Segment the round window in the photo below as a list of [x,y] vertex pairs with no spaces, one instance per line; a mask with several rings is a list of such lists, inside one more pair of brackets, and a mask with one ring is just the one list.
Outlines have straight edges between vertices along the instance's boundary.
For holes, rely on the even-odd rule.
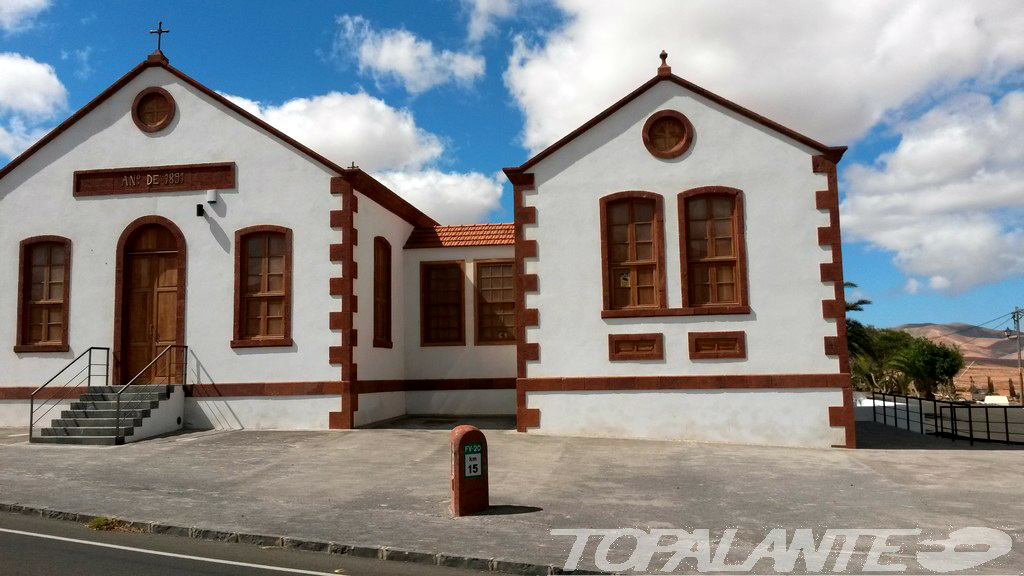
[[664,110],[656,113],[649,118],[643,127],[643,142],[650,153],[659,158],[668,159],[678,157],[687,151],[692,141],[693,131],[693,126],[683,114],[672,110]]
[[170,94],[162,88],[156,87],[150,87],[139,93],[135,99],[132,110],[132,117],[139,129],[145,132],[156,132],[163,129],[172,121],[175,111],[175,103]]

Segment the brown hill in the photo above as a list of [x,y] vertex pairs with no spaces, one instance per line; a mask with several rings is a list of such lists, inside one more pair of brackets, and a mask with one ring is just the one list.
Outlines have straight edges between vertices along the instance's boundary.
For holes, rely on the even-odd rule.
[[978,327],[960,323],[940,324],[921,324],[898,325],[895,329],[904,331],[914,336],[927,338],[932,341],[957,347],[965,357],[965,368],[954,379],[958,389],[968,393],[972,385],[984,391],[990,378],[998,394],[1008,395],[1010,380],[1019,394],[1021,390],[1017,359],[1017,338],[1006,338],[1003,330]]

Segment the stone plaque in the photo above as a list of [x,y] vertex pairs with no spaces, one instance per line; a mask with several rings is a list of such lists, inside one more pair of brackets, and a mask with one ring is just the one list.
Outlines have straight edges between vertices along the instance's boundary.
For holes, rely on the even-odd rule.
[[122,168],[113,169],[78,171],[74,172],[74,185],[73,196],[78,197],[187,191],[198,191],[216,189],[230,189],[236,187],[236,170],[234,162]]

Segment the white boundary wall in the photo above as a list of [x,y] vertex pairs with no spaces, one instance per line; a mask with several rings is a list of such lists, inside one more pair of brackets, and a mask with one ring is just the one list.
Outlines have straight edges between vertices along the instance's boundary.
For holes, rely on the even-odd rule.
[[326,430],[328,426],[327,412],[339,410],[342,401],[336,396],[262,396],[258,397],[191,397],[185,399],[185,427],[192,429],[274,429],[297,430]]
[[838,389],[731,389],[725,390],[606,391],[575,392],[541,391],[527,392],[527,408],[540,408],[540,428],[530,428],[529,433],[576,436],[636,438],[809,447],[828,447],[845,444],[845,428],[829,426],[828,407],[843,405],[843,393]]

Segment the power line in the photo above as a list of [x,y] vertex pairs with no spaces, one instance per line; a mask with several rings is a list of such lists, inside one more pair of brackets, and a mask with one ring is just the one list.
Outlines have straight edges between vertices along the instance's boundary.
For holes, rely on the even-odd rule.
[[[977,328],[984,328],[987,324],[992,324],[1009,317],[1013,315],[1013,311],[978,325],[969,325],[963,329],[933,337],[929,336],[925,336],[930,340],[934,340],[938,338],[948,337]],[[959,343],[966,343],[982,337],[983,336],[975,336],[963,340]]]

